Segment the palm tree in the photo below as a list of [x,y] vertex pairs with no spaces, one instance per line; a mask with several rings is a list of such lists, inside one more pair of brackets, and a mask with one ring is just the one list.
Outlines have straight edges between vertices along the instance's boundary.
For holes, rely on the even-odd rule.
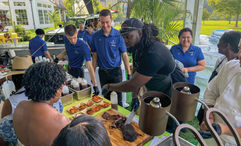
[[180,8],[179,4],[180,3],[175,0],[150,0],[147,4],[146,0],[135,0],[131,5],[132,10],[131,12],[133,16],[137,18],[142,18],[143,22],[156,24],[155,25],[159,28],[159,36],[164,42],[168,43],[168,40],[172,38],[178,34],[179,29],[179,25],[178,21],[174,21],[178,18],[185,12]]
[[56,10],[54,12],[50,13],[48,13],[49,17],[51,22],[54,23],[54,28],[58,28],[57,27],[60,22],[59,12]]

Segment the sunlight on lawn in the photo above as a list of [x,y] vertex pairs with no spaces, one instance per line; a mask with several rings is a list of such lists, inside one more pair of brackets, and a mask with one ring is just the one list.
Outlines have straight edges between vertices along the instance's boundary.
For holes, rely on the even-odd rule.
[[[223,30],[227,30],[231,29],[234,30],[241,31],[241,21],[239,21],[239,27],[235,27],[235,23],[236,23],[235,21],[231,21],[231,24],[229,24],[229,21],[225,21],[211,20],[209,21],[202,21],[201,27],[200,34],[205,35],[206,35],[210,36],[214,30],[218,30],[222,29]],[[172,41],[176,43],[178,43],[179,42],[178,37],[177,35],[176,37],[169,39]],[[180,31],[183,27],[183,24],[181,20],[180,23]]]

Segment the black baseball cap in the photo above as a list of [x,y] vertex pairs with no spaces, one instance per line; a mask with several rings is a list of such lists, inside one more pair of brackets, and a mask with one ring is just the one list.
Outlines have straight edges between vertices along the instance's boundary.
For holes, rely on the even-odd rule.
[[120,33],[123,34],[127,33],[134,30],[141,30],[143,27],[144,25],[145,24],[136,18],[131,18],[129,19],[128,19],[125,21],[124,22],[121,26],[121,28]]
[[34,32],[38,35],[44,35],[45,33],[43,29],[38,29]]

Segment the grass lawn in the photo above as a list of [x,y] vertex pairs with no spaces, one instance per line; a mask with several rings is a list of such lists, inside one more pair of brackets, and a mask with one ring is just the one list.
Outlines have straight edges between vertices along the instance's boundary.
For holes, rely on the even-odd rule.
[[[221,21],[215,20],[217,21],[211,20],[209,21],[202,21],[201,27],[200,34],[211,36],[211,35],[214,30],[218,30],[222,29],[223,30],[227,30],[231,29],[234,30],[241,31],[241,21],[239,21],[239,27],[235,27],[235,23],[236,23],[235,21],[231,21],[231,24],[229,24],[229,21],[223,21],[219,20]],[[180,42],[179,41],[178,36],[174,36],[176,37],[169,39],[172,41],[176,43]],[[181,20],[180,22],[179,25],[180,26],[179,29],[181,30],[183,28],[183,24]],[[170,45],[172,45],[171,43]]]

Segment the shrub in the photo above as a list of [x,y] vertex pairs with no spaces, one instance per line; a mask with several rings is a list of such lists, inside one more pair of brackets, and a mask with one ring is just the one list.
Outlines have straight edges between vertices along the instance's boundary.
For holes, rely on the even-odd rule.
[[15,25],[15,31],[18,35],[18,36],[23,38],[23,41],[29,41],[31,37],[30,34],[31,36],[31,32],[25,30],[25,28],[20,25]]

